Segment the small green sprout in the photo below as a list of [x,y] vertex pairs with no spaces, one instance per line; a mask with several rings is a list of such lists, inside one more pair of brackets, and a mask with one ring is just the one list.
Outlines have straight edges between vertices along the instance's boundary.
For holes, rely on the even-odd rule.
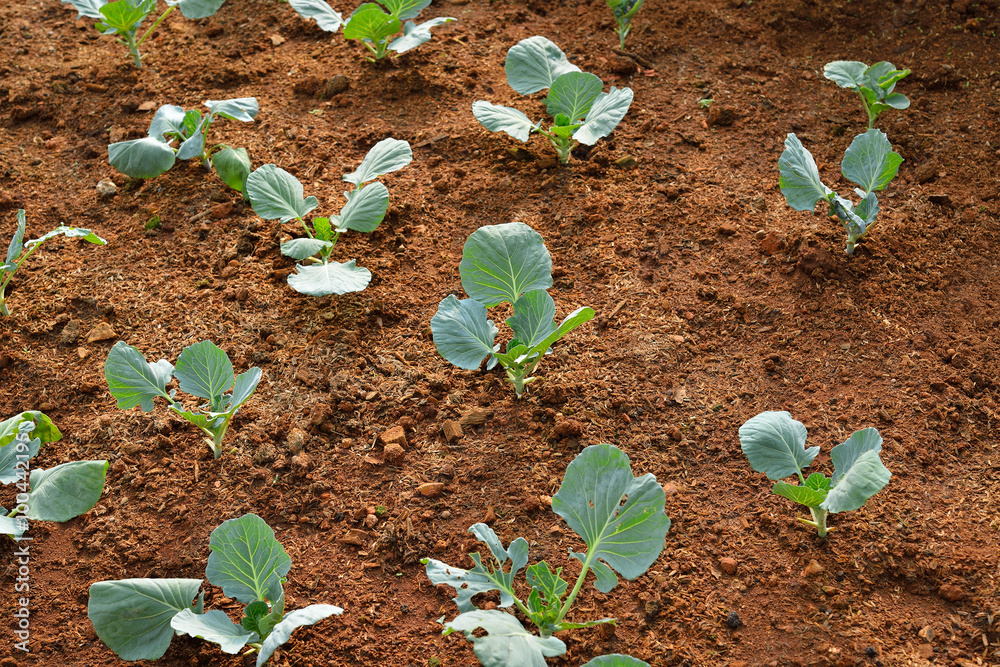
[[824,76],[841,87],[850,89],[859,94],[862,100],[862,106],[868,118],[868,128],[872,130],[876,118],[884,111],[891,108],[903,110],[909,107],[911,101],[904,95],[894,92],[895,84],[911,73],[911,69],[897,70],[892,63],[883,61],[869,67],[865,63],[856,61],[836,61],[824,65]]

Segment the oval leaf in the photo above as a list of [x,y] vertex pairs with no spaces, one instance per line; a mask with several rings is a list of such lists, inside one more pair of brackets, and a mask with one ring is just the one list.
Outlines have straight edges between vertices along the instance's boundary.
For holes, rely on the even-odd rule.
[[593,74],[581,72],[567,72],[559,77],[553,84],[545,101],[547,112],[554,117],[563,113],[569,120],[570,124],[575,124],[584,118],[590,110],[595,100],[601,95],[603,84],[600,78]]
[[210,341],[201,341],[185,348],[179,355],[174,373],[179,382],[180,390],[198,397],[215,402],[232,387],[235,380],[233,366],[225,352]]
[[754,470],[765,473],[770,480],[778,480],[793,475],[799,474],[804,467],[808,466],[819,452],[819,447],[805,448],[807,433],[806,427],[800,422],[793,419],[787,411],[772,411],[759,414],[744,423],[739,430],[741,448]]
[[493,352],[495,338],[499,330],[487,316],[485,306],[472,299],[459,300],[452,294],[441,302],[437,311],[430,322],[434,343],[441,356],[454,365],[467,370],[476,370],[485,358]]
[[261,646],[256,662],[256,667],[262,667],[271,656],[276,649],[288,641],[292,632],[297,628],[314,624],[330,616],[342,614],[343,609],[332,605],[322,604],[315,604],[302,609],[293,611],[284,616],[282,620],[274,626],[270,633]]
[[393,40],[390,45],[389,49],[401,54],[414,48],[430,40],[432,37],[430,29],[457,19],[449,17],[438,17],[427,21],[418,25],[411,21],[407,21],[403,27],[403,35]]
[[315,238],[300,238],[281,243],[280,248],[281,254],[300,261],[317,254],[323,250],[334,247],[333,243],[329,241],[325,241]]
[[103,491],[108,465],[108,461],[99,460],[95,461],[74,461],[58,465],[48,470],[35,468],[31,471],[29,502],[27,515],[29,519],[62,522],[72,519],[88,511],[96,505]]
[[572,137],[578,141],[587,145],[593,145],[601,138],[608,136],[617,126],[629,109],[634,96],[632,90],[627,88],[621,89],[612,86],[608,94],[599,96],[591,108],[580,128],[574,131]]
[[420,13],[424,9],[431,4],[431,0],[380,0],[383,5],[388,9],[390,13],[402,20],[416,18]]
[[224,4],[225,0],[175,0],[166,4],[177,5],[185,18],[192,20],[207,18],[215,14],[220,7]]
[[186,132],[185,122],[187,118],[187,113],[182,107],[174,105],[163,105],[156,111],[150,125],[147,135],[167,142],[170,138],[164,135],[176,136],[183,136]]
[[190,609],[185,609],[174,616],[170,623],[171,627],[180,634],[185,634],[218,644],[222,651],[229,654],[236,654],[249,642],[259,641],[259,636],[253,632],[246,632],[243,627],[237,625],[222,611],[214,610],[201,614],[196,614]]
[[273,531],[264,520],[254,514],[247,514],[239,518],[226,521],[214,530],[210,537],[209,547],[211,552],[206,569],[206,575],[210,583],[223,589],[224,594],[246,604],[259,600],[267,600],[268,589],[281,582],[290,569],[291,561],[281,544],[276,539]]
[[323,0],[288,0],[290,7],[305,19],[314,19],[320,28],[325,31],[336,32],[345,23],[342,15],[335,11]]
[[294,176],[272,164],[265,164],[251,173],[246,182],[246,193],[256,214],[266,220],[279,219],[282,223],[294,219],[300,219],[318,206],[318,200],[314,197],[303,198],[303,186]]
[[211,157],[214,167],[221,180],[234,190],[243,192],[245,183],[251,171],[252,167],[248,152],[243,148],[232,148],[227,146]]
[[475,101],[472,106],[474,117],[485,127],[491,131],[501,131],[522,142],[527,142],[532,131],[538,128],[538,124],[533,123],[524,113],[516,109],[483,101]]
[[533,290],[524,294],[514,305],[513,315],[504,322],[512,329],[515,338],[530,349],[547,338],[557,327],[554,321],[556,311],[553,299],[545,290]]
[[850,467],[842,471],[838,482],[830,491],[821,507],[832,513],[855,510],[863,506],[867,500],[887,485],[891,478],[891,472],[882,464],[878,452],[871,449],[860,454]]
[[108,146],[109,161],[112,167],[132,178],[154,178],[169,170],[175,162],[176,154],[170,146],[154,137],[147,137],[140,139],[114,143]]
[[254,392],[260,381],[262,376],[262,372],[260,368],[254,367],[236,377],[229,403],[227,411],[233,411],[247,401]]
[[622,654],[609,654],[594,658],[581,667],[650,667],[647,662]]
[[368,269],[356,266],[355,259],[345,263],[331,262],[322,264],[304,265],[296,265],[297,273],[289,276],[287,282],[295,290],[301,293],[312,296],[321,296],[362,291],[367,287],[371,280],[371,274]]
[[366,3],[359,6],[350,16],[344,27],[344,38],[349,39],[357,39],[377,44],[384,42],[387,38],[399,32],[402,28],[402,23],[398,18],[387,13],[375,3]]
[[551,87],[560,76],[568,72],[580,72],[579,68],[569,62],[566,56],[559,47],[545,37],[533,36],[519,42],[508,51],[505,63],[505,70],[508,83],[516,92],[526,95]]
[[[452,621],[445,624],[445,634],[457,631],[463,632],[466,638],[474,644],[474,652],[483,667],[546,667],[545,657],[552,657],[564,654],[566,650],[565,643],[554,637],[542,638],[528,632],[514,616],[497,610],[475,610],[461,614]],[[481,627],[489,634],[479,637],[475,636],[474,632]]]
[[112,348],[106,360],[104,370],[111,394],[116,398],[118,409],[129,409],[138,405],[146,412],[153,410],[153,399],[158,396],[167,397],[165,386],[170,381],[174,368],[170,363],[163,359],[153,364],[147,363],[140,351],[120,340]]
[[884,189],[896,175],[903,158],[892,150],[892,146],[884,133],[877,129],[871,129],[863,134],[856,136],[846,151],[841,166],[843,175],[849,180],[858,185],[867,193]]
[[855,61],[836,61],[825,64],[823,72],[825,77],[834,82],[840,87],[854,89],[865,84],[866,80],[865,75],[868,69],[866,63]]
[[779,158],[780,188],[789,206],[798,211],[812,211],[818,201],[834,193],[821,182],[816,164],[811,154],[803,146],[795,134],[789,133],[785,141],[785,149]]
[[257,99],[253,97],[246,98],[236,98],[218,101],[209,100],[204,102],[204,105],[209,108],[211,115],[218,115],[224,118],[246,122],[253,122],[259,111],[259,107]]
[[540,235],[524,223],[515,222],[482,227],[473,233],[464,244],[463,255],[459,268],[463,288],[470,297],[489,308],[506,300],[514,304],[523,293],[537,289],[546,289],[552,286],[551,269],[551,257]]
[[412,160],[412,149],[407,141],[387,138],[380,141],[368,151],[362,163],[357,170],[344,176],[343,180],[351,183],[359,187],[364,183],[407,166]]
[[349,229],[364,233],[369,233],[375,230],[385,217],[389,204],[389,194],[385,185],[379,182],[374,182],[353,193],[347,203],[341,211],[338,225],[339,229]]

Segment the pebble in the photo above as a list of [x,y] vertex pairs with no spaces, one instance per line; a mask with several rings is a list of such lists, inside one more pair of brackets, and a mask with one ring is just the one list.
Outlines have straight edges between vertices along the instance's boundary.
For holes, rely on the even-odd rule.
[[720,559],[720,567],[722,571],[729,575],[734,575],[737,570],[737,561],[730,557],[724,557]]
[[386,462],[392,465],[400,465],[405,461],[406,455],[405,451],[402,446],[396,443],[390,443],[384,446],[383,453]]
[[802,575],[806,577],[810,577],[815,576],[823,572],[824,570],[823,566],[818,563],[815,559],[812,559],[807,566],[803,569]]
[[286,442],[290,452],[294,455],[302,451],[304,447],[307,435],[302,429],[297,428],[293,428],[289,434]]
[[114,197],[118,191],[117,187],[111,180],[106,178],[98,182],[95,187],[99,198],[106,199]]
[[70,320],[64,328],[61,334],[61,344],[69,344],[75,342],[81,333],[81,320]]
[[452,420],[446,420],[442,426],[445,438],[450,445],[462,439],[464,433],[461,425],[459,422]]
[[438,482],[429,482],[419,485],[417,488],[418,493],[426,497],[435,497],[441,494],[444,488],[444,483]]
[[401,426],[394,426],[381,434],[380,439],[384,445],[395,444],[405,448],[406,444],[406,440],[404,428]]
[[956,602],[965,599],[967,595],[963,587],[955,584],[944,584],[939,588],[938,593],[939,596],[944,599],[951,602]]
[[743,623],[736,611],[730,611],[727,616],[726,622],[728,627],[733,630],[737,629],[743,625]]
[[117,338],[117,334],[108,323],[102,321],[97,324],[90,332],[87,337],[87,342],[90,343]]

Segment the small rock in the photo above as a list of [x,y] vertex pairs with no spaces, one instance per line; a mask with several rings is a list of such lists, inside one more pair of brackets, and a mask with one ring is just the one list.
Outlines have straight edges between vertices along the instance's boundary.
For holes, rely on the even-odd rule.
[[396,443],[390,443],[384,446],[383,453],[386,462],[387,462],[391,465],[400,465],[405,461],[406,453],[402,446]]
[[443,424],[443,431],[446,439],[449,444],[452,444],[460,440],[464,434],[461,424],[453,420],[446,420]]
[[626,155],[622,157],[615,160],[614,164],[621,168],[631,168],[636,166],[638,162],[634,156]]
[[962,600],[966,597],[966,592],[961,586],[953,584],[944,584],[939,588],[938,593],[939,596],[944,599],[951,602],[956,602]]
[[734,558],[728,557],[724,557],[720,559],[720,567],[722,571],[729,575],[734,575],[737,570],[737,562]]
[[[678,427],[674,426],[669,429],[668,434],[671,440],[675,442],[681,442],[683,439],[683,433]],[[674,342],[680,344],[684,342],[683,336],[671,336],[670,339]],[[675,338],[679,338],[681,340],[675,340]]]
[[806,577],[812,577],[817,575],[823,572],[824,570],[823,566],[818,563],[815,559],[811,559],[809,563],[804,569],[802,575]]
[[70,320],[64,328],[61,334],[61,344],[70,344],[76,341],[81,332],[81,320]]
[[459,420],[460,425],[464,428],[483,425],[492,415],[492,411],[475,408],[462,415]]
[[921,628],[918,632],[918,636],[924,640],[929,643],[933,641],[934,637],[934,631],[932,626],[928,625]]
[[368,535],[364,530],[356,529],[350,529],[345,535],[340,538],[341,543],[362,547],[366,546],[368,542]]
[[384,446],[390,444],[396,444],[404,448],[407,443],[403,426],[394,426],[381,434],[380,439]]
[[279,34],[273,34],[268,36],[273,45],[274,46],[278,46],[284,43],[287,40]]
[[707,123],[711,126],[729,126],[733,124],[737,118],[737,114],[734,108],[725,105],[713,104],[709,109]]
[[496,521],[497,516],[495,510],[492,506],[488,508],[485,516],[483,522],[487,524],[491,524]]
[[78,347],[77,352],[78,358],[82,360],[86,359],[90,353],[90,349],[80,346],[82,347]]
[[419,485],[417,488],[418,493],[426,497],[435,497],[441,494],[444,488],[444,483],[438,482],[429,482]]
[[229,202],[214,205],[211,207],[210,212],[211,217],[216,220],[224,219],[230,215],[233,209],[233,204]]
[[347,77],[343,75],[336,75],[328,80],[325,85],[320,96],[322,98],[328,98],[344,92],[348,90],[350,86],[350,83]]
[[145,101],[138,105],[137,110],[141,112],[145,112],[154,111],[157,107],[157,103],[154,101]]
[[737,629],[743,625],[743,623],[736,611],[730,611],[727,616],[726,623],[729,628],[733,630]]
[[718,233],[724,236],[733,236],[738,233],[738,228],[735,224],[729,223],[722,223],[718,228]]
[[664,494],[668,497],[674,495],[678,493],[678,488],[674,482],[668,482],[663,485]]
[[87,337],[87,342],[90,343],[117,338],[117,334],[108,323],[102,321],[97,324],[90,332]]
[[118,190],[117,186],[109,179],[103,179],[94,186],[100,199],[105,199],[112,198],[117,194]]
[[577,420],[573,419],[565,419],[556,422],[553,432],[553,436],[557,439],[563,439],[573,437],[580,437],[583,433],[583,424]]
[[298,428],[293,428],[289,434],[286,442],[290,452],[294,455],[302,451],[304,448],[307,437],[306,432]]

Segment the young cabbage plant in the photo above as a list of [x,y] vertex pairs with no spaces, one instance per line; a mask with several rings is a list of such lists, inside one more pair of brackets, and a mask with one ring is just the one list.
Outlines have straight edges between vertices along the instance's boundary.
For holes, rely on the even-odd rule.
[[206,576],[210,584],[222,589],[223,594],[246,605],[239,625],[221,610],[204,611],[204,593],[201,579],[143,578],[95,582],[89,589],[88,616],[99,638],[125,661],[154,660],[164,656],[174,634],[197,637],[216,644],[227,654],[236,654],[246,647],[257,654],[256,667],[264,665],[278,647],[287,642],[294,630],[342,613],[342,608],[326,604],[316,604],[286,613],[283,587],[292,561],[265,521],[253,513],[224,522],[211,533]]
[[26,218],[24,209],[18,209],[17,214],[17,228],[8,247],[5,261],[0,267],[0,316],[9,316],[10,313],[6,301],[6,290],[13,276],[25,261],[47,240],[56,236],[61,235],[71,238],[80,238],[92,244],[105,245],[106,241],[94,234],[88,229],[61,226],[36,239],[24,241],[26,229]]
[[[197,158],[207,170],[213,169],[229,187],[242,193],[251,168],[247,150],[222,144],[209,146],[206,139],[209,130],[216,117],[252,123],[258,112],[257,98],[236,98],[222,101],[205,101],[209,111],[203,118],[198,110],[185,111],[181,106],[163,105],[156,111],[145,138],[114,143],[108,146],[110,164],[119,171],[133,178],[153,178],[167,172],[178,159],[183,160]],[[176,149],[171,144],[175,141],[180,142]]]
[[527,142],[532,132],[540,133],[548,138],[563,164],[567,163],[577,142],[592,146],[615,129],[629,109],[634,94],[630,88],[619,89],[612,86],[607,94],[602,92],[603,82],[595,75],[580,71],[553,42],[543,37],[535,36],[521,41],[509,50],[505,62],[507,82],[518,94],[527,95],[549,88],[549,93],[545,100],[547,112],[553,117],[553,123],[548,129],[542,128],[542,120],[536,123],[519,110],[480,100],[473,103],[473,115],[489,131],[501,131],[522,142]]
[[346,193],[347,203],[336,216],[312,218],[311,224],[305,223],[304,216],[317,207],[319,202],[315,196],[303,197],[303,186],[294,176],[272,164],[264,165],[253,172],[247,180],[247,195],[256,214],[266,220],[278,219],[282,222],[298,220],[305,230],[306,238],[298,238],[281,244],[281,254],[306,263],[296,265],[297,273],[288,276],[288,284],[299,293],[316,296],[363,291],[371,281],[371,272],[366,268],[356,266],[355,260],[343,263],[332,260],[331,255],[340,235],[349,230],[367,233],[374,231],[384,219],[389,206],[389,194],[385,185],[373,179],[405,167],[412,161],[412,151],[407,141],[388,138],[379,142],[370,150],[357,170],[342,177],[355,187]]
[[883,61],[869,67],[864,63],[856,61],[835,61],[824,65],[824,76],[841,87],[850,89],[859,94],[862,101],[862,107],[868,116],[868,129],[872,129],[875,121],[879,114],[891,108],[903,110],[909,107],[910,101],[905,95],[894,92],[896,83],[911,73],[911,69],[897,70],[891,63]]
[[[587,547],[585,553],[568,552],[583,565],[572,588],[561,576],[562,568],[553,569],[544,561],[527,567],[529,543],[519,536],[506,549],[490,526],[479,523],[469,529],[487,547],[495,562],[484,562],[479,553],[469,554],[475,566],[469,571],[432,559],[421,560],[433,585],[446,584],[455,589],[459,616],[444,625],[446,635],[460,630],[474,646],[474,653],[484,667],[545,666],[545,658],[564,654],[566,644],[552,635],[560,631],[616,622],[611,617],[575,623],[566,618],[591,571],[595,574],[594,588],[606,594],[618,585],[616,572],[630,581],[640,577],[656,561],[664,547],[671,520],[664,514],[665,493],[653,474],[633,478],[629,458],[615,446],[605,444],[586,447],[568,466],[561,487],[552,500],[552,508],[583,540]],[[501,607],[515,606],[538,628],[538,636],[527,631],[514,615],[497,610],[479,610],[473,603],[474,595],[499,590]],[[519,597],[515,579],[526,566],[526,582],[531,591],[526,598]],[[641,661],[631,663],[604,656],[595,665],[643,665]]]
[[625,49],[625,41],[632,27],[631,23],[633,18],[643,5],[644,0],[606,0],[607,5],[611,9],[618,24],[616,32],[619,36],[621,49]]
[[116,35],[119,42],[127,46],[135,67],[142,67],[142,57],[139,52],[139,48],[176,6],[186,18],[194,20],[212,16],[226,0],[165,0],[168,7],[138,39],[138,32],[141,26],[149,16],[157,11],[157,0],[61,0],[77,9],[79,18],[86,17],[99,20],[94,27],[101,33],[107,35]]
[[38,454],[43,445],[60,440],[62,435],[47,415],[36,411],[26,411],[0,422],[0,484],[16,486],[18,492],[14,508],[9,511],[0,506],[0,533],[18,539],[29,529],[29,520],[65,522],[85,513],[95,506],[103,492],[108,464],[106,460],[71,461],[46,469],[31,466],[30,460]]
[[[499,363],[506,369],[508,381],[512,384],[518,397],[522,396],[534,370],[555,342],[596,315],[592,308],[584,307],[574,310],[557,325],[555,303],[546,290],[552,286],[551,257],[540,235],[524,223],[517,222],[483,227],[472,234],[465,243],[459,269],[463,288],[471,298],[462,300],[450,295],[443,300],[431,321],[431,329],[437,350],[450,363],[467,370],[477,370],[485,358],[489,357],[487,369],[492,369]],[[514,334],[504,353],[494,341],[499,331],[487,314],[487,308],[509,301],[514,313],[504,321]]]
[[[204,432],[216,460],[222,455],[221,445],[232,419],[241,405],[251,397],[261,378],[261,369],[254,367],[235,377],[233,366],[225,352],[209,341],[203,341],[184,348],[178,358],[176,367],[164,359],[149,364],[138,349],[119,340],[112,348],[107,358],[104,369],[109,388],[120,409],[130,409],[138,405],[145,413],[153,410],[155,398],[165,398],[171,410]],[[179,381],[179,390],[208,401],[194,410],[187,410],[180,402],[175,400],[176,390],[166,391],[166,386],[174,377]]]
[[786,411],[763,412],[745,422],[739,429],[741,448],[754,470],[765,473],[770,480],[780,480],[796,474],[799,485],[776,481],[772,492],[809,508],[813,520],[797,518],[802,522],[815,528],[819,537],[825,537],[832,528],[826,527],[827,514],[859,509],[870,498],[887,485],[892,475],[882,463],[879,455],[883,440],[876,428],[867,428],[854,432],[848,440],[834,447],[830,452],[835,470],[831,479],[820,473],[813,473],[806,479],[801,470],[809,465],[820,451],[818,446],[806,449],[807,429]]
[[829,204],[829,215],[838,217],[847,234],[846,253],[853,256],[856,245],[874,223],[880,210],[875,191],[884,190],[896,175],[903,158],[893,150],[885,134],[878,129],[871,129],[863,134],[856,136],[845,153],[841,166],[843,176],[860,187],[854,189],[861,200],[856,204],[838,195],[821,182],[817,166],[811,154],[793,133],[788,134],[783,152],[779,160],[780,188],[789,206],[798,211],[812,211],[818,201],[823,200]]

